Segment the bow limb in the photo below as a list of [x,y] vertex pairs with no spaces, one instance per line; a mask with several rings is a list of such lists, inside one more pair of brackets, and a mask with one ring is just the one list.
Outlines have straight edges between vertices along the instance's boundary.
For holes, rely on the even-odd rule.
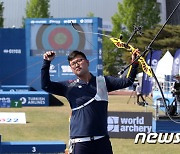
[[153,77],[152,71],[150,66],[148,65],[147,64],[144,58],[138,53],[136,54],[141,57],[137,60],[141,63],[141,65],[143,70],[149,77]]
[[110,40],[114,43],[117,48],[123,48],[131,52],[132,53],[136,53],[137,55],[138,57],[139,55],[138,61],[141,63],[142,69],[147,75],[151,77],[153,76],[152,71],[150,67],[150,65],[149,67],[144,58],[145,57],[143,57],[139,54],[140,53],[136,51],[139,51],[131,45],[130,44],[126,44],[126,43],[121,41],[120,39],[114,38],[110,38]]
[[110,38],[110,40],[114,43],[117,48],[123,48],[131,52],[135,50],[135,48],[130,45],[125,43],[124,41],[123,43],[120,39],[114,38]]

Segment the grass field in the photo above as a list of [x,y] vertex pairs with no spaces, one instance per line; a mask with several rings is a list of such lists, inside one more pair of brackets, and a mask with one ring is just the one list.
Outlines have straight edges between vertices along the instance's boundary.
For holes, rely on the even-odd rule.
[[[2,141],[52,141],[59,140],[68,143],[68,120],[70,112],[70,109],[66,99],[61,97],[57,97],[65,104],[63,106],[49,107],[34,107],[12,108],[0,108],[0,112],[25,112],[26,116],[27,124],[0,124],[0,133],[2,136]],[[176,154],[180,152],[180,146],[177,144],[150,144],[146,143],[144,144],[138,143],[140,144],[134,144],[134,139],[116,139],[112,138],[111,140],[113,148],[114,154],[167,154],[171,153],[172,154]],[[143,112],[147,111],[149,112],[153,112],[153,107],[147,107],[147,108],[134,104],[134,98],[131,98],[128,104],[127,103],[130,97],[131,96],[113,95],[109,95],[109,111],[130,111],[134,112],[138,111]],[[147,103],[152,104],[151,99],[147,98]]]

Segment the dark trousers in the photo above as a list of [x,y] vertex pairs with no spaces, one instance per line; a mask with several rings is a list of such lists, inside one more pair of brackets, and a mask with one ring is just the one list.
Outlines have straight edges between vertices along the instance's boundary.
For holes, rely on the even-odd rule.
[[112,149],[112,147],[108,136],[106,136],[102,138],[97,140],[85,142],[77,143],[76,142],[73,149],[73,153],[71,154],[113,154]]

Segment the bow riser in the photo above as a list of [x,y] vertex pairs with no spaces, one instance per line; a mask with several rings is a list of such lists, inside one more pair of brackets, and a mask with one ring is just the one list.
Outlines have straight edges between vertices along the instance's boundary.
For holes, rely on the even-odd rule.
[[[136,51],[136,50],[132,45],[128,44],[125,44],[127,43],[121,41],[120,39],[114,38],[110,38],[110,40],[114,43],[117,48],[121,48],[125,49],[130,52],[132,53]],[[152,73],[150,66],[148,66],[144,58],[145,57],[140,56],[140,55],[137,51],[136,54],[141,57],[137,60],[141,63],[142,69],[147,75],[151,77],[153,76]]]

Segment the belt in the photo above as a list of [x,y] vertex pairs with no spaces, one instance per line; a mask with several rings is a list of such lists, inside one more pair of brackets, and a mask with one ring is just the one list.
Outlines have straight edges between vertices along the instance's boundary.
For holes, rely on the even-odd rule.
[[71,143],[73,143],[84,142],[97,140],[102,138],[105,136],[95,136],[91,137],[86,137],[80,138],[70,139]]

